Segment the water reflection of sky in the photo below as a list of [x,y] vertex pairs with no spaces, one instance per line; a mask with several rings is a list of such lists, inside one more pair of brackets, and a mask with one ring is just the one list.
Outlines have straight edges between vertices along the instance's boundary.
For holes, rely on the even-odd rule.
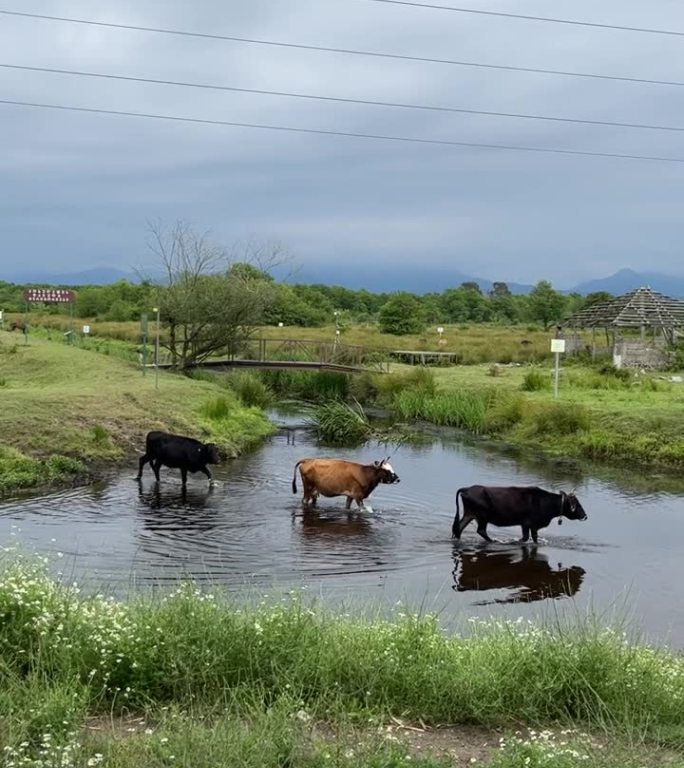
[[[238,596],[303,586],[332,606],[392,606],[400,599],[419,609],[438,611],[447,624],[472,615],[532,616],[551,612],[606,612],[606,616],[632,613],[646,633],[684,645],[684,609],[679,588],[683,576],[678,535],[684,520],[684,485],[669,484],[667,494],[654,490],[653,480],[634,473],[590,476],[563,463],[546,463],[496,451],[475,442],[455,443],[442,440],[418,446],[404,445],[391,458],[402,483],[378,488],[369,499],[374,513],[346,515],[343,499],[321,499],[319,514],[302,514],[299,495],[290,492],[294,464],[301,457],[323,455],[372,461],[388,454],[385,445],[352,450],[317,448],[301,428],[301,415],[289,418],[290,432],[276,435],[260,450],[216,468],[217,485],[210,489],[203,476],[192,476],[184,494],[176,471],[162,468],[162,483],[156,488],[149,471],[138,485],[132,466],[106,483],[0,504],[0,533],[5,541],[20,540],[25,549],[65,553],[59,564],[69,576],[123,593],[140,586],[164,585],[183,576],[222,584]],[[575,488],[590,518],[586,522],[566,521],[541,531],[542,542],[536,550],[514,543],[521,530],[489,528],[499,542],[486,547],[471,527],[457,545],[450,538],[456,488],[478,482],[485,484],[537,484],[552,490]]]

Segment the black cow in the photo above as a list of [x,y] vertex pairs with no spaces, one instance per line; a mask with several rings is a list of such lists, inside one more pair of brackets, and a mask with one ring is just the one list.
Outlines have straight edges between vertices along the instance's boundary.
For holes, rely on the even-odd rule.
[[[522,541],[526,542],[531,532],[534,543],[538,541],[537,530],[547,527],[553,518],[565,516],[569,519],[586,520],[587,516],[579,501],[573,493],[553,493],[537,487],[499,487],[475,485],[465,488],[460,488],[456,493],[456,513],[452,528],[452,537],[459,539],[464,529],[473,519],[477,520],[477,532],[487,541],[492,541],[486,530],[488,524],[505,527],[506,526],[520,525],[522,529]],[[459,495],[463,502],[463,520],[459,514]]]
[[194,472],[202,471],[211,481],[212,476],[206,464],[217,464],[221,461],[218,448],[213,442],[205,444],[195,439],[157,431],[150,431],[146,437],[146,451],[139,461],[139,471],[136,479],[141,480],[144,465],[149,462],[155,475],[157,482],[159,482],[159,470],[162,465],[172,468],[180,468],[183,486],[187,481],[187,471]]

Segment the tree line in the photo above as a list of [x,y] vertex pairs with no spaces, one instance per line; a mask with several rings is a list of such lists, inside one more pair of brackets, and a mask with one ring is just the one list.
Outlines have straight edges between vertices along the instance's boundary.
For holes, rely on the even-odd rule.
[[[144,313],[150,317],[158,307],[164,330],[162,343],[174,364],[181,368],[201,361],[220,350],[237,352],[258,326],[269,325],[316,327],[340,321],[342,326],[353,323],[375,323],[382,332],[399,335],[422,332],[428,325],[493,322],[502,324],[539,323],[546,329],[587,304],[608,298],[609,294],[567,295],[556,291],[550,282],[541,279],[528,295],[513,295],[505,282],[496,282],[486,294],[476,282],[467,282],[437,292],[420,295],[408,292],[379,293],[321,284],[294,284],[274,279],[272,272],[280,257],[279,249],[253,244],[236,254],[211,243],[206,235],[197,234],[186,224],[178,221],[172,228],[151,224],[149,245],[164,276],[157,280],[142,279],[138,284],[123,280],[105,286],[87,285],[75,287],[75,305],[51,304],[33,306],[34,310],[56,314],[73,313],[75,317],[118,322],[139,321]],[[26,286],[0,282],[0,310],[19,312],[25,310],[22,293]]]
[[[418,295],[410,292],[374,293],[365,289],[355,290],[340,286],[317,284],[294,284],[276,281],[269,273],[244,262],[236,262],[221,273],[203,275],[202,287],[183,283],[180,273],[169,283],[155,284],[147,280],[135,283],[122,280],[106,285],[75,286],[76,300],[73,310],[75,317],[117,322],[136,321],[158,303],[163,304],[165,295],[178,301],[179,290],[202,297],[202,310],[211,315],[211,302],[228,300],[228,296],[218,296],[216,290],[249,285],[252,291],[260,287],[259,315],[253,318],[256,324],[310,327],[318,327],[335,323],[335,311],[348,323],[377,323],[382,331],[399,335],[420,332],[428,325],[471,323],[538,323],[547,328],[585,306],[612,297],[603,291],[585,296],[573,293],[565,294],[555,290],[549,281],[540,280],[528,295],[513,295],[505,282],[495,282],[492,289],[485,293],[477,283],[469,282],[437,292]],[[25,286],[0,281],[0,308],[8,312],[23,312],[25,307],[22,297]],[[68,314],[69,308],[63,305],[33,305],[34,310],[55,314]]]

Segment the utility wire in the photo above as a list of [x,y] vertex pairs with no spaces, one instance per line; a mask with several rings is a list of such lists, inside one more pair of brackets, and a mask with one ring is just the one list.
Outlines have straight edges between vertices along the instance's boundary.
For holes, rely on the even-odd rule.
[[218,40],[291,49],[322,52],[398,60],[485,69],[490,70],[518,72],[635,83],[642,84],[684,87],[684,82],[659,79],[609,75],[593,73],[494,64],[468,61],[406,55],[383,52],[300,44],[199,32],[105,22],[74,18],[4,10],[0,9],[0,15],[56,21],[123,30],[147,32],[194,38]]
[[54,110],[155,119],[188,123],[235,127],[296,133],[346,137],[431,145],[463,147],[580,156],[649,161],[684,164],[684,158],[661,156],[551,148],[435,139],[331,130],[209,119],[149,113],[82,107],[60,104],[53,104],[1,99],[0,104]]
[[420,8],[494,17],[549,23],[631,32],[662,35],[684,37],[684,31],[673,30],[602,23],[588,22],[579,20],[504,12],[415,2],[408,0],[364,0],[368,2],[372,2]]
[[259,89],[214,84],[180,81],[66,69],[0,63],[0,68],[43,73],[61,74],[71,76],[108,79],[121,81],[163,85],[292,98],[340,103],[453,113],[545,121],[587,125],[617,127],[633,129],[684,132],[684,126],[676,126],[574,118],[534,114],[518,113],[443,106],[361,99],[283,91]]

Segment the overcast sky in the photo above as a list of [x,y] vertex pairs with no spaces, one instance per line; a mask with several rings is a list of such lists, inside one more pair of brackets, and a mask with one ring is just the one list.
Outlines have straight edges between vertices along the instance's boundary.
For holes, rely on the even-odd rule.
[[[394,268],[453,269],[491,279],[532,282],[545,277],[561,288],[626,267],[682,274],[681,237],[684,165],[301,134],[0,105],[0,221],[2,228],[0,278],[18,268],[74,271],[104,265],[128,270],[149,263],[145,221],[184,219],[226,246],[247,239],[280,242],[302,268],[326,265],[333,283],[337,264]],[[329,53],[0,16],[0,63],[92,71],[103,73],[342,97],[601,120],[684,126],[684,88],[491,70]],[[4,0],[2,9],[285,42],[528,67],[684,81],[684,38],[470,15],[359,0],[202,0],[196,3],[178,0]],[[684,134],[335,103],[0,69],[2,99],[286,126],[457,141],[684,158]],[[684,5],[679,1],[590,0],[468,0],[469,7],[684,31]]]

